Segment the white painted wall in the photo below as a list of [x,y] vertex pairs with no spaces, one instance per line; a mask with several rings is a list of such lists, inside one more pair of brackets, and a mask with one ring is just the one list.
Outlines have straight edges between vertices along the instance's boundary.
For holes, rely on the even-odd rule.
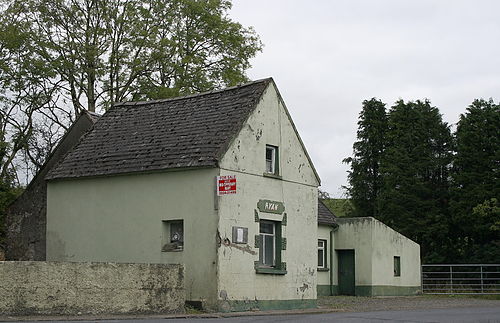
[[[248,227],[248,245],[222,244],[218,251],[218,295],[221,300],[291,300],[316,298],[317,232],[317,187],[319,183],[304,150],[273,84],[270,84],[258,105],[220,163],[221,175],[237,175],[238,194],[219,197],[219,230],[223,241],[231,241],[232,226]],[[254,237],[258,232],[259,225],[253,218],[259,199],[267,199],[284,203],[288,225],[283,227],[283,236],[287,238],[287,249],[282,252],[282,261],[287,263],[287,275],[256,274],[253,261],[259,261],[258,248],[254,248]],[[279,164],[281,179],[265,177],[265,144],[279,146]],[[281,221],[284,215],[259,212],[259,218]]]
[[[337,259],[335,248],[335,238],[332,242],[330,239],[330,232],[334,229],[330,226],[322,225],[318,225],[318,239],[327,240],[327,251],[328,255],[327,264],[329,271],[318,271],[317,275],[318,277],[318,285],[330,285],[330,279],[331,271],[333,271],[333,285],[337,285],[338,280]],[[331,257],[333,257],[332,261],[333,267],[330,266],[330,261]]]
[[[337,218],[339,228],[335,235],[335,249],[355,249],[355,264],[356,286],[385,286],[408,287],[416,287],[420,286],[420,248],[418,244],[407,238],[374,218],[368,217],[363,218]],[[394,256],[401,256],[401,277],[395,277],[394,275]]]
[[[373,264],[373,285],[408,286],[420,286],[421,281],[420,246],[416,243],[397,232],[376,219],[372,219],[373,237]],[[400,256],[401,266],[401,277],[395,277],[393,273],[393,268],[394,256]]]
[[355,249],[355,285],[371,285],[372,279],[372,241],[371,218],[337,218],[337,222],[339,225],[339,230],[334,234],[335,245],[335,249],[339,250],[346,249]]

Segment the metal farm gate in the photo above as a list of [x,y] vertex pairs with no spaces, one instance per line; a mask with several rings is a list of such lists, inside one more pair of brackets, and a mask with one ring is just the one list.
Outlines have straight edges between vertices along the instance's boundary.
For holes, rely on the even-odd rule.
[[500,264],[441,264],[437,265],[422,265],[422,293],[427,294],[500,294]]

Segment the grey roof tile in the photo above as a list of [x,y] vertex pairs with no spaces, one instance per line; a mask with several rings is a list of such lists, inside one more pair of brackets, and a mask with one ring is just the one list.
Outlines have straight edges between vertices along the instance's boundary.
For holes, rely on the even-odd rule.
[[336,223],[336,217],[320,199],[318,199],[318,224],[335,225]]
[[255,108],[265,90],[273,79],[269,78],[230,88],[183,97],[145,102],[133,102],[119,103],[99,118],[94,127],[62,161],[47,174],[46,179],[54,179],[112,175],[125,173],[159,171],[175,168],[196,167],[215,167],[232,140],[237,134],[250,114]]

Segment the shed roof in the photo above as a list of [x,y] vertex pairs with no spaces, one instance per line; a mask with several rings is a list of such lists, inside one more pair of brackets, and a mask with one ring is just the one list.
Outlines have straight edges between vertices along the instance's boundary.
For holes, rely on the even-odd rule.
[[138,172],[146,172],[189,167],[216,167],[219,160],[256,106],[269,84],[273,81],[271,77],[230,88],[182,97],[144,102],[117,103],[97,121],[94,127],[64,159],[61,163],[50,171],[46,179],[72,178],[111,175]]
[[320,199],[318,199],[318,224],[331,225],[336,225],[336,217]]

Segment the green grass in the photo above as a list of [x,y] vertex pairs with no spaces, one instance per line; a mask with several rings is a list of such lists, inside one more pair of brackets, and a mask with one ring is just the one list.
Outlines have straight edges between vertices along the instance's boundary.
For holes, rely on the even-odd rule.
[[335,216],[340,217],[350,216],[350,214],[353,208],[351,201],[348,199],[339,199],[329,198],[331,199],[326,199],[322,200],[325,205],[330,209]]

